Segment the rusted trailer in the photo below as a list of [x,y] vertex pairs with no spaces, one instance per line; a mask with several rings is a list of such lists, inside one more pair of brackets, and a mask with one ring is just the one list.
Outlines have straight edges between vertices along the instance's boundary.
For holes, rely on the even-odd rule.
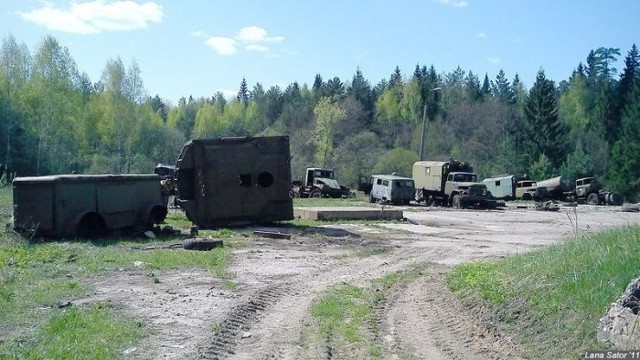
[[91,238],[108,234],[112,230],[149,228],[165,219],[168,210],[162,200],[159,175],[151,174],[137,175],[58,175],[34,177],[18,177],[13,180],[13,211],[12,226],[14,230],[32,235],[51,237],[68,237],[77,236]]
[[266,223],[293,219],[293,204],[289,193],[291,182],[289,136],[273,136],[271,137],[240,137],[213,139],[191,140],[184,145],[176,164],[177,203],[185,212],[189,220],[201,228],[212,228],[242,225],[252,223]]

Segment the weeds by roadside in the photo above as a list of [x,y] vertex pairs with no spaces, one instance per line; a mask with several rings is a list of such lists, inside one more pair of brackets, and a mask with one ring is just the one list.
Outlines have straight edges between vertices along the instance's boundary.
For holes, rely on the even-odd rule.
[[501,328],[529,350],[524,354],[531,358],[574,358],[588,350],[601,350],[606,346],[596,342],[596,329],[598,320],[606,311],[611,302],[620,296],[630,281],[638,276],[637,270],[640,266],[640,258],[636,257],[640,249],[640,226],[629,226],[594,234],[584,235],[573,239],[563,244],[555,245],[539,250],[490,262],[476,262],[458,266],[448,279],[449,286],[455,292],[460,292],[463,299],[482,299],[494,312]]

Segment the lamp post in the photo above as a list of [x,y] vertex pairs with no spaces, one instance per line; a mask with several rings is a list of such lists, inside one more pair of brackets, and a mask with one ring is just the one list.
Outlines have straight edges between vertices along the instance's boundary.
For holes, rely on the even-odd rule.
[[[427,110],[427,99],[425,98],[423,106],[422,126],[421,128],[420,149],[420,161],[424,161],[424,143],[425,129]],[[437,91],[441,89],[440,87],[436,87],[431,90],[433,92]]]

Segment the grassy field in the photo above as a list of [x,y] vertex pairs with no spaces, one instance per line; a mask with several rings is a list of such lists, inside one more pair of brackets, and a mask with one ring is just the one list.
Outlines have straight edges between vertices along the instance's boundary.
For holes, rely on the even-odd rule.
[[[108,303],[100,303],[88,308],[74,306],[72,301],[93,291],[82,279],[91,276],[106,275],[113,271],[134,271],[136,262],[143,262],[150,270],[164,270],[190,268],[206,269],[216,276],[227,279],[227,266],[230,259],[230,247],[235,243],[230,238],[237,234],[230,230],[224,229],[217,231],[203,231],[200,235],[226,239],[224,247],[205,252],[172,249],[167,245],[181,243],[180,237],[172,236],[152,240],[144,238],[119,238],[92,242],[68,240],[56,241],[28,241],[10,232],[4,232],[0,237],[0,358],[17,359],[64,359],[68,358],[109,359],[122,357],[122,351],[133,345],[148,331],[142,321],[130,317],[115,309]],[[5,224],[9,223],[12,198],[11,188],[0,188],[0,221]],[[167,217],[167,222],[177,228],[187,228],[191,225],[180,211]],[[143,247],[151,250],[141,251]]]
[[502,330],[509,334],[523,346],[526,358],[577,358],[587,350],[602,350],[606,346],[596,341],[596,328],[599,318],[605,314],[610,304],[622,294],[629,282],[637,277],[640,266],[640,226],[631,226],[575,238],[563,244],[551,246],[544,249],[491,262],[477,262],[458,266],[448,279],[450,288],[464,299],[482,299],[494,312]]

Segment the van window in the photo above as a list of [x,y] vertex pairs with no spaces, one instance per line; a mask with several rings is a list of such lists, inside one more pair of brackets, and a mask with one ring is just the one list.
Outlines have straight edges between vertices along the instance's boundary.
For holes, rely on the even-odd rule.
[[413,188],[414,186],[414,182],[411,180],[404,180],[406,181],[402,181],[401,184],[402,187]]
[[501,184],[500,180],[496,180],[498,181],[495,181],[495,186],[500,186],[500,182]]
[[377,180],[376,184],[379,185],[383,184],[382,183],[382,180],[381,179],[377,179]]
[[382,186],[383,185],[384,186],[388,186],[389,185],[389,181],[387,180],[383,180]]

